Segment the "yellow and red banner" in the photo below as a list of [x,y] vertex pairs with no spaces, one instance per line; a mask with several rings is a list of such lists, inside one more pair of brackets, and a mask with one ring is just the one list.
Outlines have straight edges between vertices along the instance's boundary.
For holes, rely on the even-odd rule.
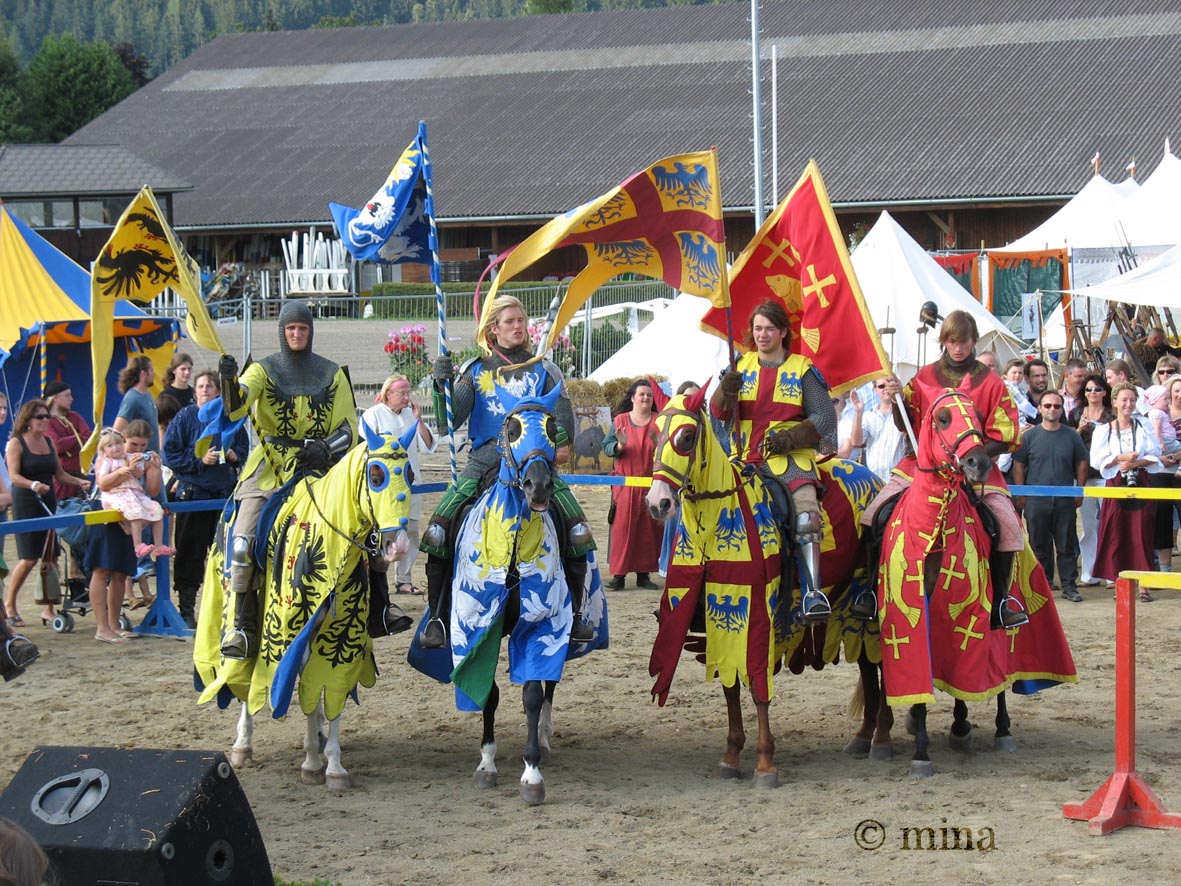
[[113,329],[115,303],[129,301],[144,307],[170,286],[187,304],[186,332],[201,347],[220,353],[225,353],[201,295],[199,266],[186,252],[165,219],[150,187],[145,186],[125,210],[94,264],[91,276],[92,362],[94,384],[93,401],[95,434],[83,450],[83,462],[89,464],[102,419],[106,395],[106,380],[114,348]]
[[[619,274],[634,273],[660,279],[683,292],[709,299],[716,308],[729,304],[725,262],[725,240],[715,152],[707,151],[668,157],[639,172],[606,194],[556,217],[512,250],[484,300],[485,313],[498,293],[499,282],[513,279],[541,258],[562,247],[580,245],[586,249],[587,265],[570,283],[540,354],[548,350],[573,316],[597,288]],[[488,345],[481,333],[477,343],[487,351]]]
[[[745,330],[754,307],[768,300],[779,300],[786,307],[792,326],[792,351],[810,358],[836,396],[869,380],[889,374],[889,364],[858,284],[818,166],[813,159],[787,197],[777,207],[733,265],[729,274],[733,328]],[[726,338],[728,326],[725,312],[716,305],[703,316],[702,328]]]

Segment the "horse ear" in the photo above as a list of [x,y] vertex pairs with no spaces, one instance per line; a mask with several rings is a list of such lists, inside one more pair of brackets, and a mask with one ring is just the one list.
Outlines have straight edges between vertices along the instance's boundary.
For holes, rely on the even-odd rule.
[[366,421],[362,420],[360,423],[369,451],[374,451],[381,448],[384,444],[385,440],[383,436],[371,428]]
[[705,404],[706,396],[706,386],[702,386],[694,393],[688,396],[685,402],[685,408],[689,411],[694,413],[700,411]]
[[403,449],[409,452],[412,443],[419,426],[420,420],[416,420],[404,434],[399,438],[399,442]]
[[660,385],[653,377],[649,376],[648,381],[649,385],[653,392],[654,411],[659,412],[665,408],[670,398],[664,391]]
[[549,413],[553,414],[562,393],[562,385],[555,385],[550,391],[537,397],[537,398]]

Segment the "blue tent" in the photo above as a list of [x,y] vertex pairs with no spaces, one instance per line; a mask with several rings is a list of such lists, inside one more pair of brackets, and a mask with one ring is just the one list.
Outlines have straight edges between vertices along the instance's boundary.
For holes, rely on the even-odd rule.
[[[58,380],[68,384],[74,396],[73,408],[90,421],[93,411],[89,308],[91,275],[0,205],[0,388],[8,395],[12,414],[26,400],[40,396],[47,381]],[[113,422],[121,398],[117,393],[117,377],[129,356],[151,356],[161,378],[180,337],[180,324],[174,319],[151,317],[130,303],[118,303],[115,308],[115,354],[106,380],[110,391],[103,423]]]

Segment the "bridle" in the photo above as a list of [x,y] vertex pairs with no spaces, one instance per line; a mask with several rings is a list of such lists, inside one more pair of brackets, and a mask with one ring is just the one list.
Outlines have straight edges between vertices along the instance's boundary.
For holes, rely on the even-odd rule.
[[500,429],[499,444],[503,457],[510,469],[511,477],[506,484],[517,489],[521,489],[523,480],[523,467],[534,459],[541,459],[552,469],[555,454],[552,439],[548,441],[549,446],[536,446],[528,450],[519,458],[513,449],[513,445],[507,438],[507,431],[511,418],[520,421],[519,415],[531,412],[543,414],[544,418],[552,420],[552,415],[543,405],[532,403],[524,403],[517,406],[508,413]]
[[944,461],[931,467],[918,466],[919,470],[930,473],[937,473],[943,476],[963,474],[957,453],[963,441],[975,437],[982,447],[987,440],[977,422],[964,430],[950,444],[946,439],[942,430],[937,425],[937,413],[943,400],[953,400],[963,415],[968,408],[975,408],[967,394],[957,390],[947,390],[935,398],[927,411],[927,419],[933,437],[939,444],[944,456]]
[[[354,499],[363,503],[362,514],[367,511],[368,521],[355,536],[349,535],[330,521],[325,514],[315,496],[311,477],[304,477],[304,488],[322,523],[350,545],[371,556],[378,556],[381,551],[381,535],[373,499],[373,490],[369,481],[369,466],[379,459],[370,453],[366,458],[359,480],[360,487]],[[407,455],[403,452],[391,454],[398,460],[406,460]],[[367,544],[360,543],[363,537]],[[363,491],[364,499],[360,498]]]
[[[654,418],[657,427],[656,444],[657,457],[653,465],[653,475],[658,472],[667,476],[675,483],[678,498],[691,502],[727,498],[736,493],[741,485],[741,480],[728,489],[699,491],[694,488],[688,474],[697,460],[704,457],[705,432],[702,426],[705,420],[702,415],[679,407],[667,407]],[[695,431],[692,451],[682,451],[671,438],[669,432],[675,416],[687,417],[694,425]],[[686,467],[683,473],[672,468],[660,460],[659,454],[666,445],[671,446],[676,453],[686,459]]]

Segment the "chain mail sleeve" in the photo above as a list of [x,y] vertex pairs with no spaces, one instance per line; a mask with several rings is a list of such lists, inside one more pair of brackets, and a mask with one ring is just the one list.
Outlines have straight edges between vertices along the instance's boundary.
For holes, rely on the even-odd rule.
[[815,369],[809,369],[802,380],[803,388],[803,405],[808,418],[812,423],[821,439],[816,446],[817,451],[822,454],[834,453],[838,444],[837,438],[838,420],[830,395],[829,389]]

